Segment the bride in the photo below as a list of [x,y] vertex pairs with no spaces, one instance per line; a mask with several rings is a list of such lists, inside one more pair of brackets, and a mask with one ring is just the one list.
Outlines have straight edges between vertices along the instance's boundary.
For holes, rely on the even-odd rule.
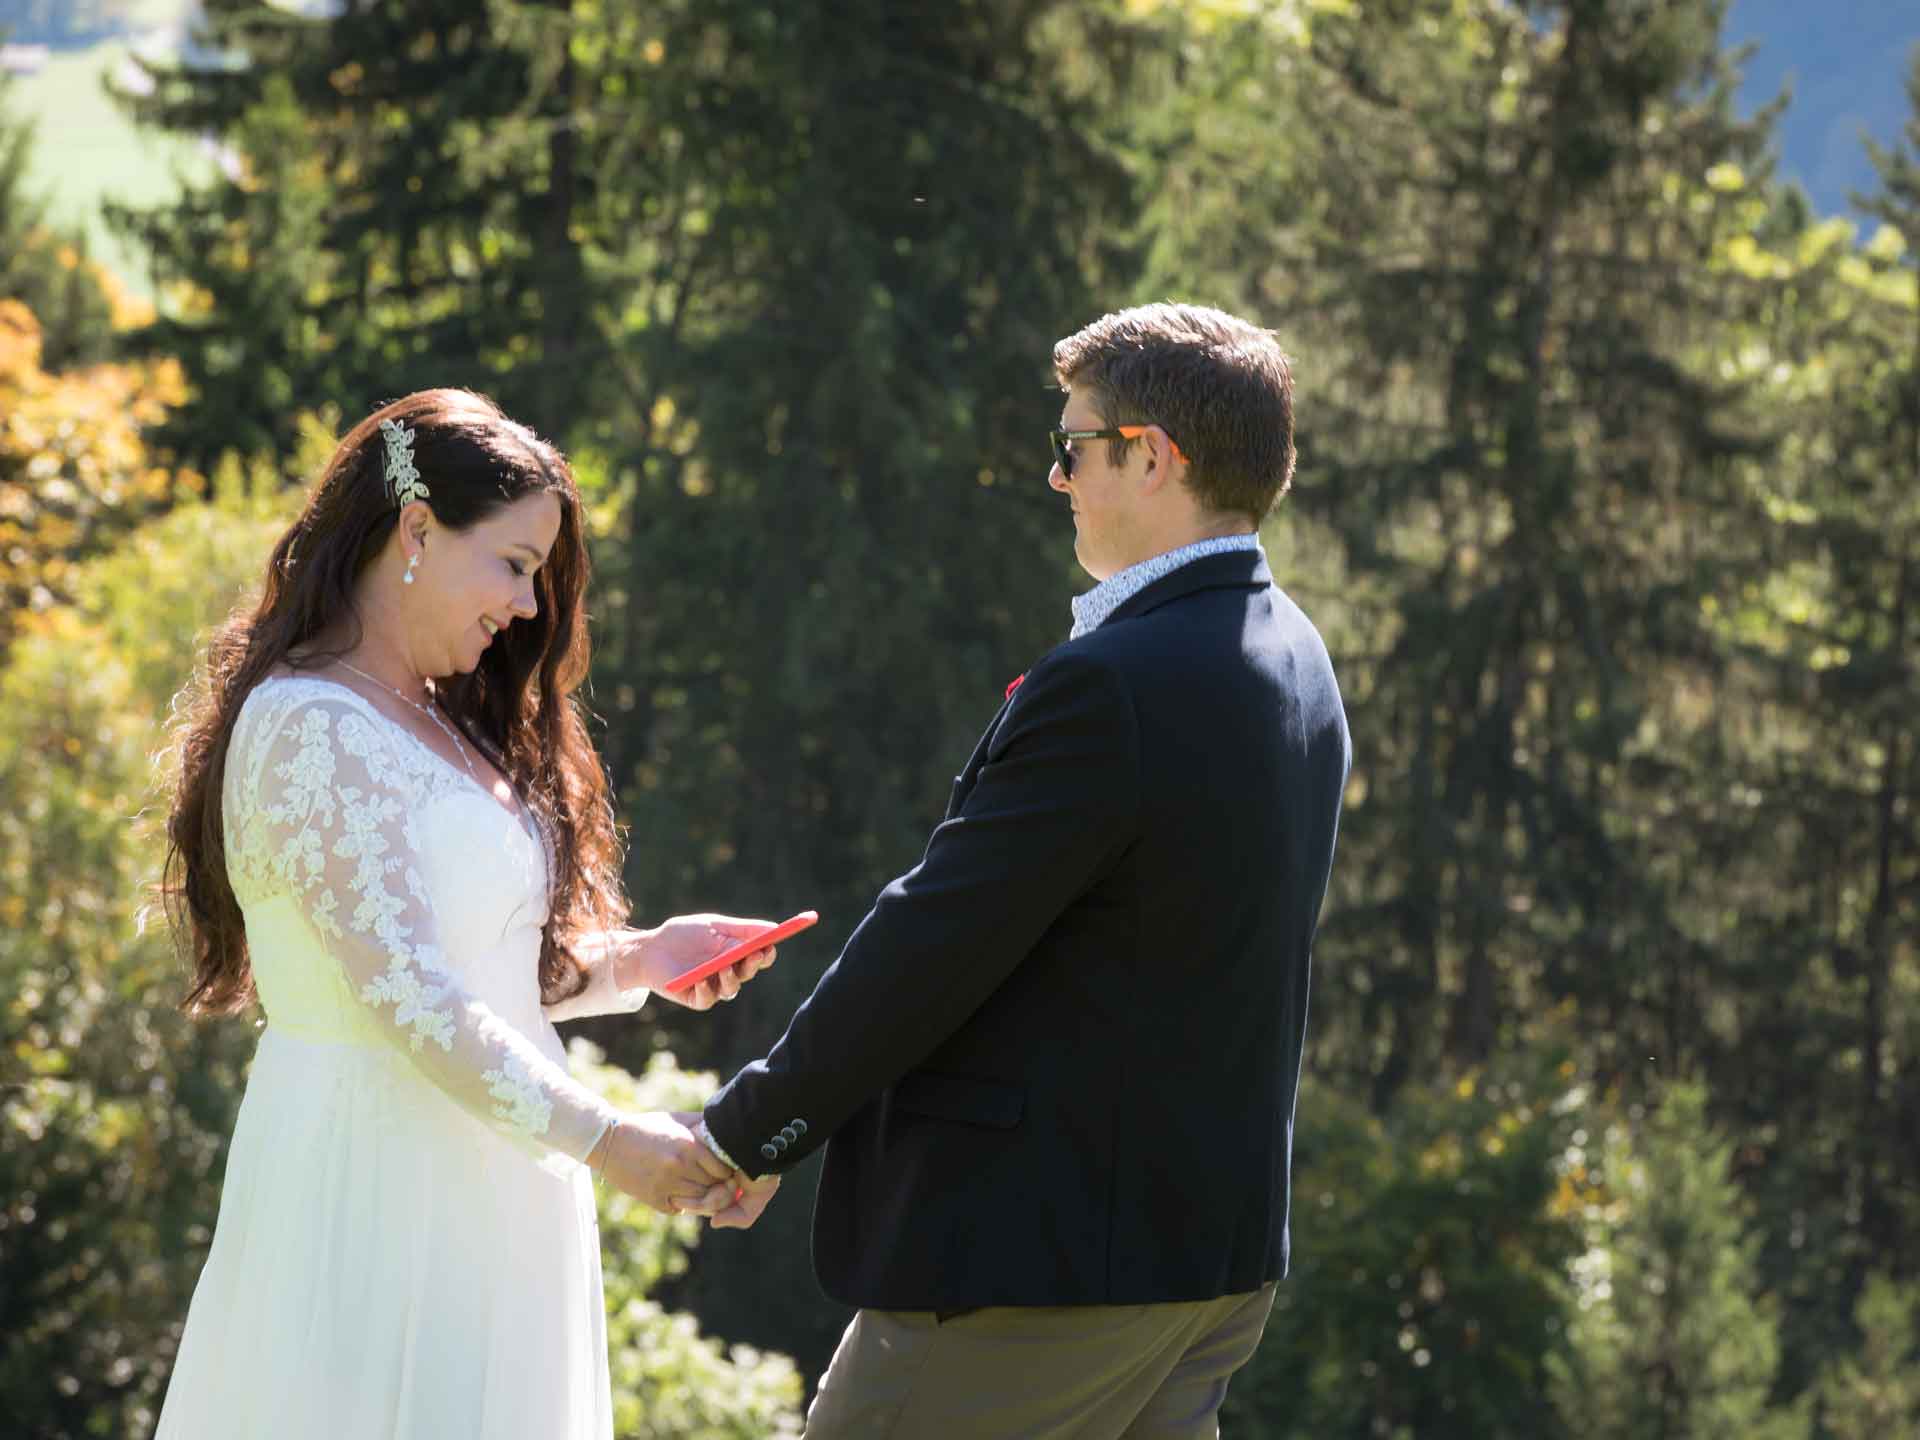
[[[582,502],[563,457],[479,395],[438,389],[402,398],[361,422],[339,446],[300,516],[274,548],[258,605],[217,632],[203,683],[183,720],[166,886],[169,909],[194,958],[190,1011],[224,1015],[259,1002],[267,1015],[233,1137],[213,1244],[190,1308],[157,1437],[460,1437],[606,1440],[612,1429],[592,1172],[653,1207],[713,1214],[734,1199],[734,1178],[694,1116],[624,1115],[568,1075],[554,1020],[635,1009],[661,981],[767,928],[767,922],[688,915],[649,931],[626,929],[606,780],[571,696],[588,670]],[[769,948],[694,989],[684,1003],[710,1007],[774,958]]]

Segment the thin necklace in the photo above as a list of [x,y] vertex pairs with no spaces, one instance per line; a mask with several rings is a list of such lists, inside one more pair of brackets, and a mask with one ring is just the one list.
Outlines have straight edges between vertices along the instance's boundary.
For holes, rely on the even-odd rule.
[[481,785],[467,753],[456,732],[437,715],[437,708],[413,700],[402,692],[341,658],[338,662],[342,667],[392,694],[402,702],[425,714],[447,737],[454,745],[466,769],[476,785]]

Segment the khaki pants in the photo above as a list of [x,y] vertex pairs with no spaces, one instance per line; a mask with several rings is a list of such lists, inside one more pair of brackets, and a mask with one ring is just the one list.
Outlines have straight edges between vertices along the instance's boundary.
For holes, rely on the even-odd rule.
[[1218,1435],[1217,1414],[1231,1375],[1250,1358],[1262,1333],[1276,1293],[1272,1283],[1258,1291],[1209,1301],[1121,1307],[991,1308],[966,1312],[941,1323],[931,1312],[860,1310],[844,1334],[808,1414],[805,1440],[1012,1440],[1016,1437],[1058,1437],[1062,1440],[1191,1440]]

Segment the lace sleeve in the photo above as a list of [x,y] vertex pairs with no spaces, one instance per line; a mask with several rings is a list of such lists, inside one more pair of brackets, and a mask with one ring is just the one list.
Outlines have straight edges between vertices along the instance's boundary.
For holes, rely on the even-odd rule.
[[341,697],[315,697],[292,706],[252,746],[249,850],[273,890],[293,896],[322,946],[340,963],[349,992],[376,1017],[372,1027],[450,1099],[497,1130],[539,1154],[551,1150],[582,1161],[618,1113],[470,992],[444,966],[434,918],[417,862],[420,778],[398,761],[390,728]]
[[647,988],[619,989],[614,971],[614,960],[609,948],[609,936],[601,933],[583,937],[577,948],[586,966],[587,982],[578,993],[542,1007],[549,1022],[558,1023],[566,1020],[636,1012],[644,1005],[650,993]]

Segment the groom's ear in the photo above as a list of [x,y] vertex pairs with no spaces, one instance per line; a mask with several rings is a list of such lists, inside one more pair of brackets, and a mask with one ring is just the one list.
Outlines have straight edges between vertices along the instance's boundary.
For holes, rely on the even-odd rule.
[[1141,487],[1143,494],[1154,494],[1164,487],[1175,471],[1176,452],[1170,438],[1162,427],[1149,424],[1138,438],[1146,456],[1146,465],[1142,474]]

